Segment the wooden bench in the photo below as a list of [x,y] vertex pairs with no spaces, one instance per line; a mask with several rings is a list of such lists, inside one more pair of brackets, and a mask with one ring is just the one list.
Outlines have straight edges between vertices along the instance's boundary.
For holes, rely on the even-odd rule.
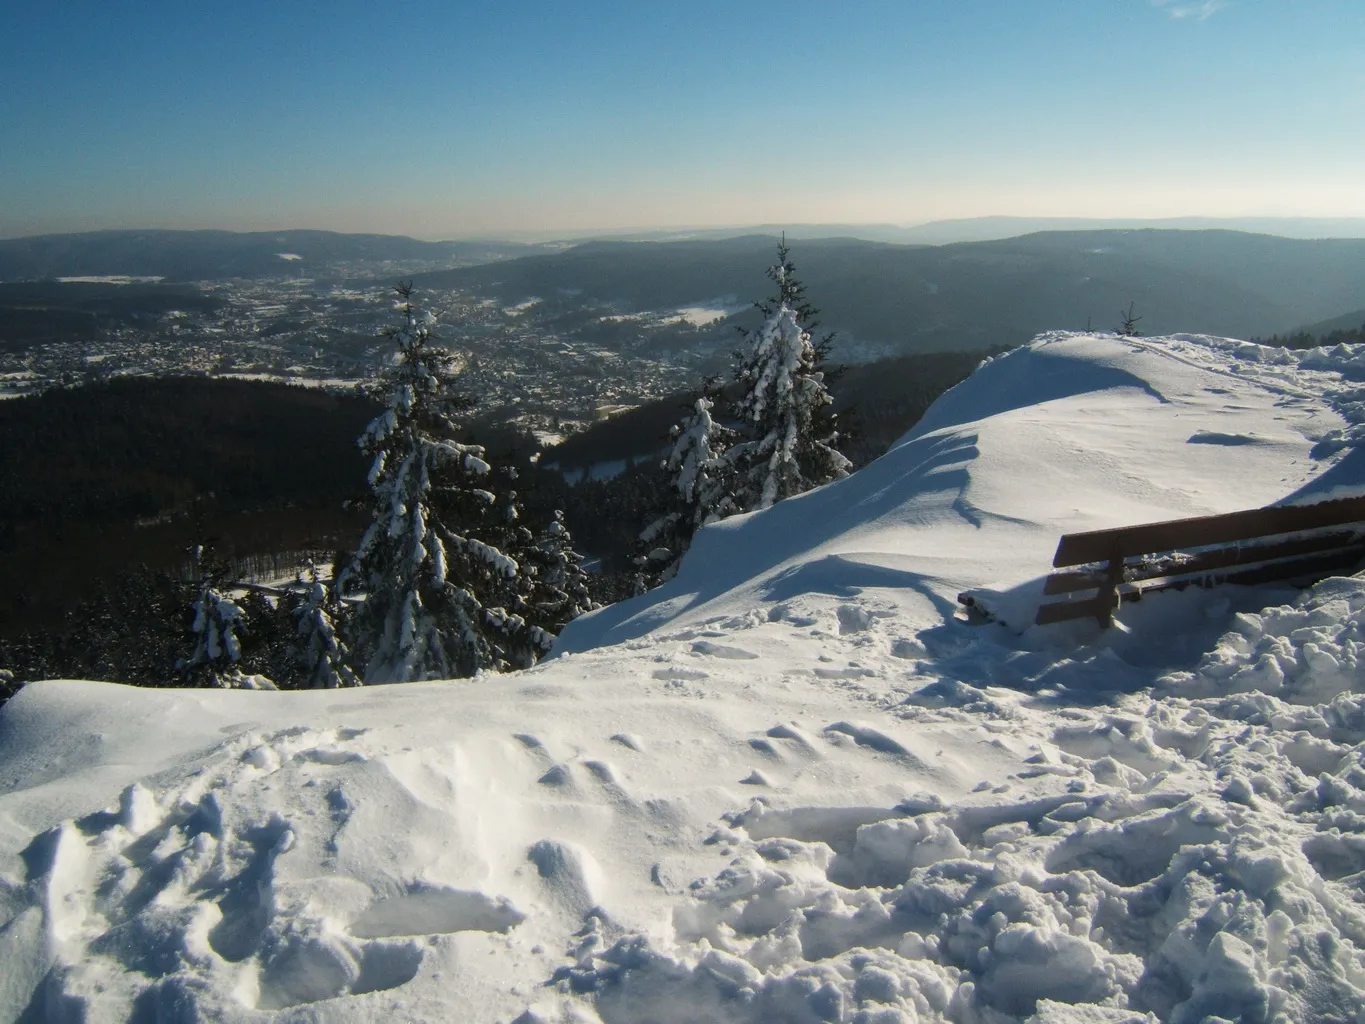
[[1306,585],[1333,574],[1353,571],[1365,557],[1365,496],[1306,505],[1272,507],[1062,536],[1052,564],[1056,570],[1046,580],[1044,595],[1067,597],[1040,606],[1035,621],[1040,625],[1074,619],[1095,618],[1103,628],[1110,626],[1121,601],[1135,601],[1152,592],[1195,585],[1207,588],[1227,582],[1248,585],[1274,581],[1291,581]]

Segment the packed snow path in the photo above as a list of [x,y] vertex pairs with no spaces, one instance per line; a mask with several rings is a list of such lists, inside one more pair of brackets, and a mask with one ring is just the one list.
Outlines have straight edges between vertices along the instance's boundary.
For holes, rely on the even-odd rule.
[[1283,353],[1226,341],[1052,336],[983,367],[886,458],[844,482],[704,532],[669,587],[574,624],[559,657],[525,674],[458,682],[296,694],[140,690],[80,681],[32,685],[0,712],[0,1019],[76,1020],[766,1021],[1365,1021],[1365,579],[1328,579],[1303,595],[1266,589],[1169,594],[1125,611],[1123,630],[974,628],[950,617],[956,590],[990,586],[1022,623],[1060,532],[1234,508],[1365,484],[1357,462],[1355,352]]

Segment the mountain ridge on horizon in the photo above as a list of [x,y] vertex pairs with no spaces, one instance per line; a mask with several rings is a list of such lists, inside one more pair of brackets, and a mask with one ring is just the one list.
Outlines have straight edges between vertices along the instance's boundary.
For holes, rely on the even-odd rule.
[[[1365,239],[1304,240],[1226,231],[1111,231],[1045,232],[1005,239],[926,247],[853,239],[811,240],[792,251],[802,282],[821,311],[824,327],[903,352],[949,351],[1019,344],[1044,330],[1114,325],[1120,311],[1135,301],[1144,331],[1155,333],[1191,332],[1237,337],[1267,337],[1358,309],[1365,298]],[[773,236],[749,235],[728,239],[695,239],[666,242],[597,240],[567,249],[497,263],[414,275],[417,287],[467,288],[510,305],[534,297],[559,302],[599,302],[631,312],[678,308],[723,295],[759,296],[768,288],[762,272],[771,261]]]
[[1254,215],[1248,216],[1096,217],[994,214],[903,223],[834,221],[758,222],[728,225],[651,226],[575,229],[515,229],[448,234],[426,238],[404,232],[356,231],[311,227],[284,227],[267,229],[123,227],[0,235],[0,245],[80,238],[107,238],[118,235],[205,236],[260,238],[285,235],[378,240],[401,240],[423,246],[446,246],[471,243],[564,244],[603,240],[650,240],[721,239],[753,234],[786,234],[795,239],[851,237],[863,240],[929,244],[998,240],[1046,231],[1120,230],[1225,230],[1290,238],[1365,238],[1365,216],[1317,217]]

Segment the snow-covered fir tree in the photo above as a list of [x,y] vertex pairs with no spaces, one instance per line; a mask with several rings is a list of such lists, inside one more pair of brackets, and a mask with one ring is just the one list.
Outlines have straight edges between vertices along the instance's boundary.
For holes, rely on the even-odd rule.
[[196,580],[195,597],[191,605],[190,633],[194,643],[192,653],[177,664],[177,670],[194,685],[228,688],[275,689],[273,682],[266,677],[244,672],[241,665],[243,651],[241,635],[247,631],[247,616],[243,607],[223,591],[226,569],[212,558],[202,545],[196,545],[192,553]]
[[503,633],[502,655],[506,668],[518,669],[528,668],[549,652],[555,635],[537,624],[532,601],[535,588],[535,535],[524,521],[517,491],[512,488],[519,474],[514,467],[504,465],[498,473],[505,481],[491,505],[483,538],[518,564],[518,572],[489,579],[484,597],[490,616]]
[[386,377],[387,409],[367,427],[358,444],[373,458],[369,479],[373,500],[373,518],[349,566],[338,579],[341,594],[356,586],[365,596],[355,619],[355,648],[366,684],[470,676],[481,670],[520,667],[528,626],[522,618],[499,602],[522,572],[517,561],[488,539],[498,498],[489,488],[491,471],[482,446],[455,442],[455,415],[469,404],[457,397],[448,353],[431,345],[432,317],[415,309],[410,285],[398,286],[398,307],[403,323],[390,333],[397,347],[396,360]]
[[573,548],[571,535],[564,521],[563,511],[556,509],[547,525],[538,533],[524,558],[533,571],[532,588],[526,616],[540,635],[536,638],[546,645],[547,652],[555,636],[573,619],[596,606],[589,592],[589,581],[580,556]]
[[716,421],[712,414],[719,396],[717,380],[709,379],[687,415],[672,431],[673,444],[661,467],[669,473],[668,505],[640,534],[642,550],[637,564],[659,582],[672,578],[696,531],[704,525],[740,511],[733,492],[735,477],[733,464],[726,454],[735,438],[735,431]]
[[733,411],[745,438],[726,452],[725,460],[735,468],[735,498],[741,511],[766,508],[780,500],[848,475],[851,465],[838,449],[839,436],[822,366],[831,340],[828,336],[818,344],[812,341],[815,311],[806,300],[802,284],[797,280],[785,240],[778,245],[778,262],[767,272],[778,288],[776,296],[758,305],[766,316],[760,328],[747,334],[736,375],[743,391]]
[[297,624],[295,647],[299,685],[309,688],[333,688],[356,685],[360,682],[349,663],[349,653],[337,627],[343,609],[333,590],[322,582],[315,566],[310,562],[307,568],[307,576],[300,574],[293,616]]

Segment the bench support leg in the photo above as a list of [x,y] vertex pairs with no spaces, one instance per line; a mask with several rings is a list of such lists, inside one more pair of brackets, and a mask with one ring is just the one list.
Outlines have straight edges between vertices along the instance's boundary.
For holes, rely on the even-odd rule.
[[1105,584],[1099,588],[1098,595],[1102,603],[1102,609],[1097,615],[1097,621],[1101,629],[1110,628],[1113,624],[1114,614],[1119,602],[1118,586],[1123,582],[1124,555],[1117,551],[1111,554],[1107,567]]

